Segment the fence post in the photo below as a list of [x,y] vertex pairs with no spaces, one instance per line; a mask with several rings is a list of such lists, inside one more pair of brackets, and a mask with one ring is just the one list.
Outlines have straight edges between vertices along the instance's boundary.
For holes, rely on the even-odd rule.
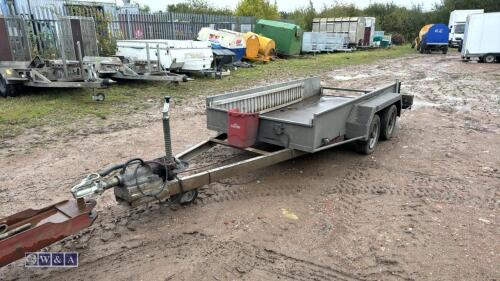
[[128,40],[132,39],[132,28],[130,22],[130,17],[129,12],[130,11],[126,10],[126,22],[128,34],[127,39]]
[[174,40],[178,39],[176,38],[175,29],[174,23],[173,14],[172,12],[169,12],[170,19],[171,25],[172,34],[173,40]]

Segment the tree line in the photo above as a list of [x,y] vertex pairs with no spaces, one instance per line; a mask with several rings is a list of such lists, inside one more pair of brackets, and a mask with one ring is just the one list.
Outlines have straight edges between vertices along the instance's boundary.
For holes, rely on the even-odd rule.
[[198,13],[205,13],[244,16],[253,16],[259,19],[271,19],[291,21],[299,25],[306,31],[311,31],[313,18],[322,17],[345,17],[368,16],[376,18],[376,29],[384,31],[389,34],[398,34],[408,41],[417,36],[418,32],[424,24],[435,23],[441,23],[448,24],[450,12],[454,10],[465,9],[483,9],[487,12],[496,12],[500,11],[500,0],[443,0],[435,5],[429,10],[425,10],[422,5],[416,4],[410,7],[400,6],[393,3],[373,3],[365,8],[360,8],[354,4],[348,4],[335,0],[333,4],[319,8],[315,7],[311,0],[306,5],[291,12],[280,12],[276,3],[268,0],[240,0],[236,9],[214,7],[206,0],[187,0],[184,2],[167,6],[167,11],[175,12]]

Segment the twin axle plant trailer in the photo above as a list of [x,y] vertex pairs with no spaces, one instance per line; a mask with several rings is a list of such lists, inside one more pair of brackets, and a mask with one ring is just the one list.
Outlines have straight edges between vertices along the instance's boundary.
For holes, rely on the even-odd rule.
[[[141,61],[119,56],[105,57],[99,57],[94,19],[86,17],[64,17],[50,21],[51,28],[46,27],[49,33],[42,36],[54,38],[56,42],[46,42],[42,40],[33,43],[44,49],[46,45],[56,44],[57,53],[62,57],[58,59],[46,59],[36,56],[32,58],[31,50],[33,42],[28,39],[29,29],[27,22],[23,17],[14,17],[0,16],[0,96],[15,96],[20,86],[46,88],[105,88],[116,80],[136,80],[174,82],[187,82],[187,76],[182,74],[174,74],[162,68],[157,59],[151,58]],[[49,25],[49,23],[40,23],[33,21],[34,25]]]
[[[321,86],[319,76],[225,94],[207,98],[207,127],[217,132],[217,136],[199,144],[174,157],[172,153],[170,132],[169,97],[165,98],[163,113],[163,126],[165,155],[154,160],[131,159],[122,164],[115,164],[87,176],[70,189],[75,200],[66,200],[40,210],[31,209],[0,219],[0,267],[24,257],[25,253],[38,250],[90,226],[97,217],[93,209],[97,201],[88,198],[100,194],[109,189],[113,189],[117,201],[134,206],[157,200],[168,200],[172,203],[188,204],[196,199],[198,188],[228,177],[273,165],[309,153],[313,153],[351,142],[364,154],[372,153],[380,139],[390,139],[394,133],[397,117],[413,104],[413,96],[400,94],[400,81],[372,91],[336,88]],[[189,163],[196,164],[195,158],[210,151],[214,146],[226,146],[246,151],[247,159],[214,168],[201,167],[188,169]]]
[[[20,86],[30,87],[51,88],[81,88],[85,87],[96,88],[102,88],[107,86],[114,81],[100,78],[95,70],[92,66],[83,64],[81,60],[66,58],[66,51],[61,52],[63,58],[59,59],[46,59],[36,56],[33,58],[31,54],[32,43],[28,38],[29,33],[26,22],[22,17],[8,17],[0,16],[0,96],[13,96],[17,94]],[[81,45],[77,42],[74,48],[78,48],[81,55]],[[66,50],[62,39],[60,49]],[[46,47],[40,43],[41,47]]]

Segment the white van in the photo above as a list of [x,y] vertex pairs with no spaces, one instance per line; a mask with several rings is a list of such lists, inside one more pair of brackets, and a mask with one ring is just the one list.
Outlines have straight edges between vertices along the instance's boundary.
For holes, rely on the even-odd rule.
[[467,16],[471,14],[484,13],[484,9],[476,9],[472,10],[455,10],[450,13],[450,17],[448,26],[449,28],[449,47],[458,47],[460,43],[463,39],[465,24]]

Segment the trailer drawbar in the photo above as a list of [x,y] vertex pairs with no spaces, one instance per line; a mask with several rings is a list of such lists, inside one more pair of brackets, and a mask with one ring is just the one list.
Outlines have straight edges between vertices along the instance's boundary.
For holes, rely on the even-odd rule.
[[[411,108],[414,96],[401,94],[399,81],[375,90],[363,90],[327,87],[321,86],[320,77],[311,77],[207,98],[207,127],[218,132],[217,136],[201,143],[176,156],[172,152],[170,128],[170,97],[165,97],[162,115],[165,155],[151,160],[134,158],[120,164],[115,164],[87,176],[70,189],[74,200],[66,200],[39,210],[31,209],[0,219],[0,267],[24,257],[25,253],[39,250],[66,237],[78,232],[92,224],[97,215],[93,209],[96,204],[94,197],[112,188],[117,200],[133,206],[157,200],[168,200],[172,203],[187,204],[195,201],[200,187],[234,175],[262,168],[309,153],[313,153],[347,143],[354,143],[360,153],[369,154],[373,152],[379,140],[388,140],[394,135],[397,118],[406,109]],[[241,149],[252,155],[247,159],[216,167],[204,167],[189,169],[189,163],[197,156],[218,145]]]

